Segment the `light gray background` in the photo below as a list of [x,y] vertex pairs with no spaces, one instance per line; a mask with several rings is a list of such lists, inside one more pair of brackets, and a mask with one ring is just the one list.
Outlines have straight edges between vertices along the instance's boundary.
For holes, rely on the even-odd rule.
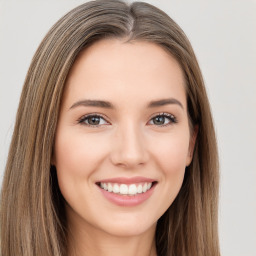
[[[256,256],[256,128],[256,12],[256,0],[250,0],[162,0],[152,0],[147,2],[152,3],[164,10],[181,26],[191,41],[198,58],[205,79],[215,121],[218,139],[221,165],[220,213],[220,220],[219,224],[222,255],[227,256]],[[0,182],[2,178],[15,118],[19,98],[26,73],[33,55],[43,37],[50,27],[64,14],[72,8],[84,2],[80,0],[33,0],[29,1],[21,0],[0,0],[0,155]]]

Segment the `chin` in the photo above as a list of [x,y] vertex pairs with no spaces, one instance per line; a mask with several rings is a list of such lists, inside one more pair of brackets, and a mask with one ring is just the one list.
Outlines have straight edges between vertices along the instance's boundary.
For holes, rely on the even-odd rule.
[[112,226],[111,228],[108,228],[104,231],[110,235],[120,237],[134,237],[139,236],[145,233],[155,231],[156,226],[156,222],[150,225],[145,225],[137,223],[133,225],[127,224],[121,226],[120,224]]
[[121,237],[138,236],[147,232],[151,232],[155,230],[157,222],[157,219],[153,219],[145,218],[145,216],[139,216],[135,214],[131,216],[131,212],[129,217],[127,213],[125,218],[123,215],[122,218],[117,218],[116,216],[111,220],[114,220],[110,222],[106,220],[103,224],[100,228],[107,233],[111,235]]

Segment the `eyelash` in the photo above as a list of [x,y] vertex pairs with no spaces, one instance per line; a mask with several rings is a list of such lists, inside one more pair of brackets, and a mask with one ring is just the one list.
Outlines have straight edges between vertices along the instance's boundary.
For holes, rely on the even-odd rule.
[[[177,119],[174,115],[167,113],[166,113],[162,112],[164,113],[159,113],[151,117],[150,121],[157,117],[163,117],[169,119],[169,123],[167,124],[157,125],[155,126],[161,127],[165,127],[177,123]],[[101,126],[100,124],[96,125],[92,125],[84,122],[87,120],[91,117],[95,117],[104,119],[107,123],[109,121],[106,121],[107,118],[105,116],[98,114],[94,113],[96,114],[92,114],[86,115],[80,118],[78,121],[79,124],[84,125],[90,127],[96,128]],[[152,125],[154,125],[153,123]]]

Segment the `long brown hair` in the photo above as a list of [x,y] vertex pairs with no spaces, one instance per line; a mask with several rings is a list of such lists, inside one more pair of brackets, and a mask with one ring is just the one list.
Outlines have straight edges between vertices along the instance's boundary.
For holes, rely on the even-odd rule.
[[149,4],[140,2],[135,2],[130,5],[118,0],[96,0],[84,4],[72,10],[58,21],[46,35],[35,54],[27,74],[20,101],[13,135],[5,171],[1,196],[1,256],[21,255],[30,256],[64,256],[66,252],[66,222],[62,196],[59,190],[55,169],[50,165],[59,110],[66,78],[78,54],[89,45],[104,38],[125,38],[129,41],[140,40],[154,43],[164,48],[178,61],[183,71],[186,82],[186,89],[188,108],[188,113],[192,126],[198,125],[198,133],[192,162],[186,170],[183,185],[177,197],[173,203],[158,221],[156,233],[156,240],[157,252],[159,256],[219,256],[218,227],[217,217],[218,207],[218,158],[215,134],[208,100],[199,66],[192,48],[187,38],[179,26],[164,12]]

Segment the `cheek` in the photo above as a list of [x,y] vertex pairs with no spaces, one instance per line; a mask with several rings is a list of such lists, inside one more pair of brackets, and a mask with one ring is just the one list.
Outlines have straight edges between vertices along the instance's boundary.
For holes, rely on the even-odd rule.
[[187,151],[185,147],[184,146],[172,144],[173,145],[168,145],[168,146],[164,152],[162,152],[161,156],[161,168],[163,173],[164,183],[164,189],[168,198],[169,203],[167,204],[168,208],[169,206],[173,201],[177,195],[178,194],[183,182],[185,172],[186,164],[186,157]]
[[161,166],[161,170],[168,176],[169,175],[179,175],[180,173],[184,173],[185,168],[186,166],[188,153],[189,143],[189,137],[190,136],[185,133],[181,133],[183,134],[176,134],[175,136],[171,135],[165,136],[167,137],[160,140],[158,140],[158,143],[154,142],[154,153],[158,162],[159,166]]
[[100,138],[96,139],[94,138],[98,136],[86,136],[81,132],[73,133],[69,130],[62,129],[56,136],[54,152],[54,156],[60,190],[65,199],[72,208],[76,208],[84,199],[84,193],[93,198],[94,194],[90,194],[93,182],[91,182],[94,173],[105,157],[105,148],[102,142],[100,144]]
[[103,158],[104,154],[104,148],[100,142],[89,136],[85,136],[82,134],[72,134],[63,132],[56,137],[55,146],[55,157],[57,170],[61,173],[65,173],[70,175],[70,178],[80,178],[84,176],[88,176],[97,166]]
[[164,213],[168,209],[175,199],[179,192],[183,182],[184,178],[187,157],[189,144],[189,135],[186,133],[167,134],[156,142],[156,140],[154,144],[154,153],[155,158],[158,168],[160,176],[159,189],[161,192],[161,198],[158,198],[158,206],[160,215]]

